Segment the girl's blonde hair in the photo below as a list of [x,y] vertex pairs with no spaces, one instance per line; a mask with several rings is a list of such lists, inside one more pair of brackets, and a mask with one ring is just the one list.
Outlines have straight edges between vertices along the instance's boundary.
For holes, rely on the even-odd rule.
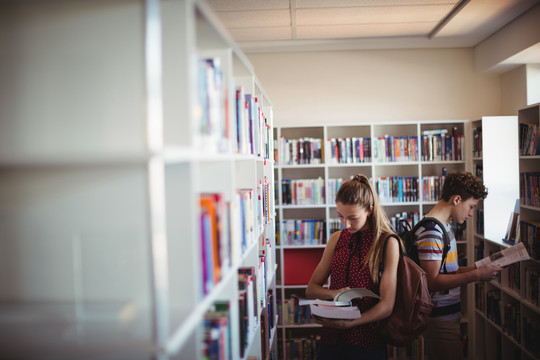
[[383,253],[386,237],[381,235],[394,232],[390,226],[386,215],[380,205],[378,197],[376,192],[368,178],[365,175],[359,174],[350,180],[343,182],[338,191],[335,198],[336,203],[340,202],[345,205],[357,205],[369,212],[371,209],[371,213],[367,220],[370,228],[373,232],[374,240],[366,258],[362,260],[362,266],[369,264],[369,269],[374,282],[378,283],[380,265],[383,259]]

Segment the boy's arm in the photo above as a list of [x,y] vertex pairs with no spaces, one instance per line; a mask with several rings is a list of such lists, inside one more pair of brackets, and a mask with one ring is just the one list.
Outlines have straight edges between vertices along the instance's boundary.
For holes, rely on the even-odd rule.
[[461,271],[461,268],[457,273],[449,274],[443,274],[439,273],[441,266],[441,260],[420,260],[420,266],[426,271],[428,282],[430,292],[447,290],[461,286],[476,281],[487,281],[493,279],[502,269],[494,265],[485,265],[477,269],[472,269],[465,268],[466,271]]
[[457,272],[460,273],[468,272],[476,269],[476,266],[460,266]]

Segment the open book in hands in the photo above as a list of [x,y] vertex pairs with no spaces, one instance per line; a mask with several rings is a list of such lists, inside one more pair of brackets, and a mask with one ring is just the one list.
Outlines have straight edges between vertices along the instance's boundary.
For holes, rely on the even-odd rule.
[[335,319],[355,319],[361,317],[361,313],[357,306],[352,304],[352,300],[358,298],[367,297],[380,298],[378,295],[367,289],[363,288],[354,288],[352,289],[344,290],[336,295],[332,301],[326,300],[310,300],[302,299],[299,301],[299,305],[310,305],[311,313],[316,316]]
[[475,262],[477,268],[481,266],[491,264],[503,267],[519,261],[522,261],[530,259],[530,257],[523,243],[518,243],[518,244],[507,248],[499,252],[492,254],[485,258]]

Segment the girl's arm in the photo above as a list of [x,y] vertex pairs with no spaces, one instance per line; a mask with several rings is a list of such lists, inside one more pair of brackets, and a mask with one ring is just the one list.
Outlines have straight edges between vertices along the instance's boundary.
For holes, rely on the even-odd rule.
[[381,299],[377,304],[362,314],[360,318],[352,320],[347,320],[320,318],[316,319],[318,323],[328,327],[345,329],[381,320],[391,315],[395,302],[397,282],[397,271],[399,259],[399,244],[396,238],[392,237],[386,245],[384,263],[384,270],[381,278],[380,289],[380,293]]
[[331,263],[337,242],[338,242],[341,231],[337,231],[332,234],[325,248],[321,259],[313,273],[306,290],[306,297],[312,299],[329,300],[333,300],[336,295],[347,288],[332,290],[323,287],[330,274]]

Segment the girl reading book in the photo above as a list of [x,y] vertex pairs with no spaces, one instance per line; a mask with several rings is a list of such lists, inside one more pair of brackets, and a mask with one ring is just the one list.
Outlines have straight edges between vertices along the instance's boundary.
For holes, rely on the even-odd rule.
[[[333,233],[330,238],[319,263],[313,273],[306,291],[306,296],[313,299],[332,300],[341,291],[351,288],[365,288],[379,294],[380,300],[370,297],[364,297],[357,300],[362,316],[356,319],[337,319],[314,317],[315,321],[323,326],[321,332],[321,340],[316,359],[386,359],[386,345],[377,333],[377,321],[390,316],[395,300],[400,241],[392,236],[387,243],[383,260],[383,248],[388,234],[392,232],[387,219],[379,203],[377,195],[372,185],[366,176],[360,174],[342,184],[335,198],[337,213],[345,229]],[[384,262],[384,270],[379,282],[379,266]],[[322,287],[330,277],[331,281],[328,288]]]

